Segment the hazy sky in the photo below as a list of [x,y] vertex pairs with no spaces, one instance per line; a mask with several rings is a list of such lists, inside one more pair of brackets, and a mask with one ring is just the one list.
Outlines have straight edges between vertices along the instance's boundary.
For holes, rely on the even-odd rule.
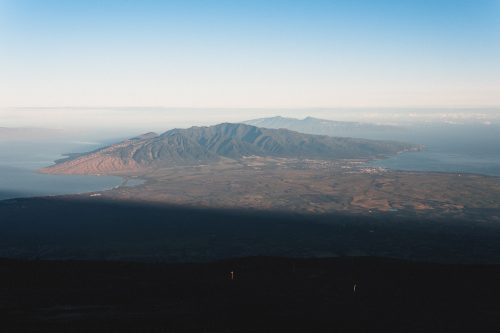
[[188,107],[321,107],[356,106],[500,106],[500,0],[346,0],[340,1],[246,0],[113,1],[81,0],[0,0],[0,106],[149,106]]

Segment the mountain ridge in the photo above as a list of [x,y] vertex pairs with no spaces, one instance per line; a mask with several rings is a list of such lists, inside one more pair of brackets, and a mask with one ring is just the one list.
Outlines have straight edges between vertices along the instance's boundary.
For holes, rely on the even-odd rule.
[[237,160],[247,156],[277,157],[326,160],[343,159],[367,159],[381,157],[419,148],[415,145],[390,141],[380,141],[306,134],[284,129],[268,129],[240,123],[224,123],[213,126],[195,127],[184,129],[173,129],[158,135],[154,133],[148,133],[87,153],[71,156],[66,159],[57,161],[55,165],[40,169],[45,173],[88,174],[102,174],[120,172],[130,172],[179,165],[189,165],[219,161],[223,159],[230,159]]
[[365,133],[375,134],[390,131],[400,130],[401,127],[394,125],[371,123],[365,122],[337,121],[318,118],[309,116],[302,119],[278,116],[262,118],[249,120],[242,122],[245,124],[266,128],[275,129],[283,128],[307,134],[337,136],[353,136],[364,137]]

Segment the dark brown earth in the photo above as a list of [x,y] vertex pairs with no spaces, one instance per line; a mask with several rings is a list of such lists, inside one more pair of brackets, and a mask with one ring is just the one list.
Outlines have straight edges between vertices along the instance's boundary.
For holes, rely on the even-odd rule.
[[476,219],[424,217],[396,212],[373,213],[365,215],[348,213],[302,214],[290,212],[273,212],[266,210],[219,209],[146,203],[104,199],[100,197],[74,196],[68,197],[21,199],[0,202],[0,257],[38,259],[67,259],[181,262],[218,260],[227,258],[262,255],[296,257],[371,256],[453,263],[500,263],[500,224],[482,219],[495,213],[483,210],[466,210],[469,216],[477,215]]
[[144,264],[120,262],[40,261],[22,261],[0,260],[0,316],[2,332],[218,332],[497,332],[500,328],[500,306],[498,299],[500,292],[500,266],[439,265],[374,258],[299,259],[255,257],[202,264]]
[[[144,184],[134,187],[123,187],[97,194],[93,193],[94,198],[182,205],[193,207],[245,209],[323,214],[328,213],[353,213],[366,215],[387,212],[400,214],[404,216],[464,218],[494,222],[500,222],[500,178],[469,174],[393,171],[370,167],[361,160],[349,160],[327,161],[253,157],[235,161],[227,161],[198,166],[183,166],[156,169],[146,173],[127,173],[125,177],[138,177],[145,180]],[[483,210],[484,214],[477,214],[478,210]]]

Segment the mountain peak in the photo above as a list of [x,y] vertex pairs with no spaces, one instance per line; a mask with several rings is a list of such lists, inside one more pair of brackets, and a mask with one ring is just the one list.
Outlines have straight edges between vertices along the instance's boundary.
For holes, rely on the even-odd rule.
[[149,132],[132,138],[129,140],[145,140],[153,138],[158,136],[158,134],[154,132]]
[[74,159],[63,161],[41,171],[49,173],[99,174],[108,174],[128,172],[144,172],[152,168],[159,168],[177,165],[198,164],[212,162],[225,158],[238,160],[246,156],[254,156],[329,160],[351,158],[371,158],[395,153],[413,147],[402,143],[343,138],[337,138],[305,134],[283,129],[268,129],[240,123],[223,123],[218,125],[203,127],[193,127],[185,129],[172,129],[158,136],[154,133],[147,133],[134,139],[121,142],[87,154],[80,155]]

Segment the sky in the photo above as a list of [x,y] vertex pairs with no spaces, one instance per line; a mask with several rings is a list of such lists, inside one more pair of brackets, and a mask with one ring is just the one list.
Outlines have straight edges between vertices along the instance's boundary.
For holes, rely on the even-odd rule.
[[467,107],[500,105],[500,0],[406,0],[329,0],[264,0],[241,1],[205,0],[160,1],[100,0],[0,0],[0,107],[138,107],[251,108],[359,107]]

